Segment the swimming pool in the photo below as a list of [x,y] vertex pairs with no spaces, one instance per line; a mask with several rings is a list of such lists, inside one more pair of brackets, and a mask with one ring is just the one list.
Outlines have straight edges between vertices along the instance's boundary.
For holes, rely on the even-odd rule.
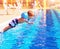
[[43,22],[44,18],[43,16],[43,12],[44,11],[40,10],[39,11],[40,14],[38,14],[36,20],[35,20],[33,25],[31,24],[24,23],[20,24],[19,24],[14,28],[10,29],[3,34],[1,34],[0,39],[0,49],[60,49],[60,13],[58,11],[54,10],[46,10],[47,13],[46,14],[46,26],[44,26],[45,23]]

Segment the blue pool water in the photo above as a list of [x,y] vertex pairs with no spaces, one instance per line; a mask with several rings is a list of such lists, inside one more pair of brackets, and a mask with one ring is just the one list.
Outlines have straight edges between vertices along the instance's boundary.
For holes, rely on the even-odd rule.
[[[43,12],[41,9],[39,12],[39,14],[37,14],[37,16],[34,22],[34,24],[30,24],[24,23],[19,24],[14,28],[9,29],[9,30],[4,33],[0,35],[0,49],[60,49],[60,13],[58,11],[54,10],[46,10],[46,23],[44,23],[43,19],[44,21]],[[47,26],[44,26],[45,25]]]

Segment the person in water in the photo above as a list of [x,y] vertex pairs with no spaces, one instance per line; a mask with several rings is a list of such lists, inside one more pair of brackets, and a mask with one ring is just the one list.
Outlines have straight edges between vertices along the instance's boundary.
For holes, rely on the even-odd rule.
[[[29,24],[33,24],[33,22],[29,22],[31,18],[32,19],[34,16],[34,12],[30,10],[26,12],[24,12],[21,14],[21,18],[16,19],[18,18],[16,18],[11,21],[3,30],[2,32],[4,32],[11,28],[15,27],[18,23],[22,23],[27,22]],[[1,33],[1,32],[0,31],[0,33]]]

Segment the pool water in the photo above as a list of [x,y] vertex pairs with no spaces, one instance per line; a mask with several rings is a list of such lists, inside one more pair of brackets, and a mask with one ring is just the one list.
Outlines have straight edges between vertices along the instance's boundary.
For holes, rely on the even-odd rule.
[[22,23],[17,25],[16,27],[10,29],[4,33],[2,33],[4,34],[0,33],[0,49],[60,49],[60,13],[56,10],[46,10],[46,22],[42,21],[44,20],[43,11],[44,10],[39,10],[39,14],[37,14],[37,16],[33,24]]

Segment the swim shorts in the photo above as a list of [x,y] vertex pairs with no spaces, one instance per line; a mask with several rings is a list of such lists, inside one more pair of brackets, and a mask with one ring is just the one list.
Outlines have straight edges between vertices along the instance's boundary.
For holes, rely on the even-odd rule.
[[18,19],[13,19],[9,24],[9,27],[10,25],[12,29],[14,27],[18,24]]

